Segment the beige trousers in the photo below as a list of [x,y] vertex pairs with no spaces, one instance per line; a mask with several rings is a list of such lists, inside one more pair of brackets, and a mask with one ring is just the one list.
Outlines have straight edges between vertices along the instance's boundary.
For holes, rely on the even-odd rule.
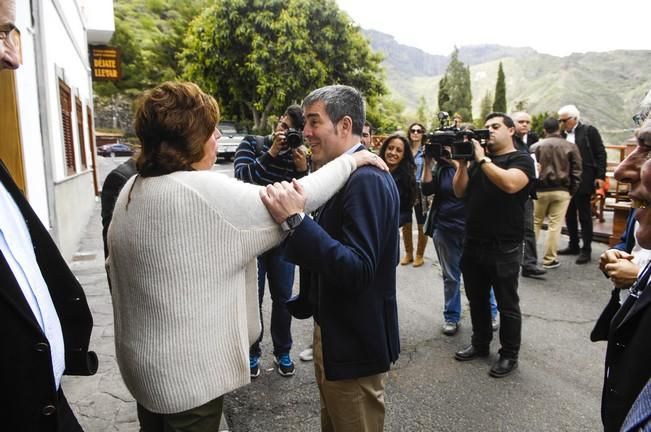
[[313,347],[315,374],[320,394],[321,416],[321,430],[325,432],[383,432],[385,412],[384,390],[387,373],[382,373],[362,378],[330,381],[325,378],[320,327],[315,323],[313,342]]
[[539,239],[540,229],[546,216],[548,220],[547,238],[544,246],[545,251],[543,259],[543,264],[550,264],[557,259],[557,253],[561,230],[565,216],[571,197],[568,191],[557,190],[559,191],[541,191],[537,192],[538,199],[534,201],[534,227],[536,239]]

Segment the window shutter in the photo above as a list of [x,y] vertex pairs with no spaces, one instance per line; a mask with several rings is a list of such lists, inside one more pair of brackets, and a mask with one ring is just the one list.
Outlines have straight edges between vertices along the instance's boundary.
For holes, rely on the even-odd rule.
[[66,170],[68,176],[76,174],[75,163],[74,145],[72,131],[72,118],[71,120],[72,105],[70,88],[61,80],[59,80],[59,88],[63,133]]
[[80,99],[78,96],[75,98],[76,104],[76,110],[77,124],[79,140],[79,148],[81,159],[81,165],[83,170],[87,169],[87,161],[86,156],[84,135],[83,118],[83,113],[82,104]]

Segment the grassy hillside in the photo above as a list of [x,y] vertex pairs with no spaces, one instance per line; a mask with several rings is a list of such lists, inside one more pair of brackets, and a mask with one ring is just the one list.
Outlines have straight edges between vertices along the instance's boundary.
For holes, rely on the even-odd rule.
[[[639,103],[651,86],[651,51],[615,51],[604,53],[575,54],[565,57],[557,57],[539,53],[529,48],[513,48],[491,45],[460,48],[460,58],[470,66],[472,86],[474,116],[478,115],[480,102],[487,90],[494,91],[499,61],[503,62],[506,79],[508,109],[514,109],[516,101],[525,101],[528,111],[533,114],[545,111],[554,112],[563,105],[573,103],[579,108],[585,120],[599,128],[607,143],[618,144],[631,135],[632,115],[638,111]],[[436,113],[438,82],[447,64],[447,57],[432,56],[418,49],[400,45],[391,37],[378,32],[366,32],[373,48],[385,55],[384,65],[392,97],[405,104],[407,116],[415,113],[420,96],[425,96],[431,116]]]

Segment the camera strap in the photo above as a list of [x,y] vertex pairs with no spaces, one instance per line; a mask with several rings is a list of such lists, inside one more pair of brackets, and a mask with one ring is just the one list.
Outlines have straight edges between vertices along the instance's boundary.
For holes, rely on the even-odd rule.
[[260,156],[264,151],[264,146],[266,138],[265,136],[256,135],[255,137],[256,145],[255,144],[256,157]]

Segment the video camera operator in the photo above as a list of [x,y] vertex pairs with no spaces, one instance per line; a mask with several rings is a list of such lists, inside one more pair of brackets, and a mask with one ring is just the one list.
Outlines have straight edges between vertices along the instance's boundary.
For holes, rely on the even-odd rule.
[[460,162],[453,180],[453,189],[456,196],[465,200],[466,214],[466,229],[461,264],[461,269],[469,302],[473,329],[471,344],[454,354],[460,362],[488,356],[492,334],[489,296],[491,285],[494,289],[500,314],[500,357],[490,370],[489,375],[498,378],[506,376],[518,367],[518,357],[521,339],[521,316],[517,291],[524,230],[524,206],[529,194],[529,184],[535,178],[534,161],[525,153],[517,151],[514,144],[515,125],[512,119],[504,113],[491,113],[486,117],[485,126],[490,132],[486,150],[473,138],[474,152],[472,162]]
[[[463,200],[454,196],[453,185],[453,178],[460,162],[450,158],[454,152],[451,146],[441,146],[435,150],[428,146],[437,144],[427,143],[425,149],[425,164],[421,186],[422,193],[427,196],[434,195],[427,217],[425,225],[425,234],[432,238],[441,269],[444,292],[444,308],[443,312],[444,322],[442,333],[447,336],[452,336],[456,334],[460,325],[462,311],[460,286],[461,282],[461,273],[460,264],[463,247],[463,240],[465,228],[465,206]],[[496,319],[497,315],[497,307],[492,290],[490,296],[492,322],[492,329],[496,330],[498,326]],[[445,130],[445,118],[441,118],[441,127],[436,131]],[[452,128],[461,130],[464,124],[456,124]]]
[[[303,144],[302,130],[304,125],[303,109],[298,105],[290,105],[279,119],[274,132],[268,136],[246,136],[238,147],[234,159],[234,167],[235,177],[245,182],[263,186],[270,185],[276,182],[289,181],[293,178],[300,178],[308,174],[307,150]],[[291,317],[285,304],[291,298],[295,270],[294,265],[284,260],[281,247],[277,247],[258,257],[258,286],[260,308],[264,297],[265,275],[269,283],[269,289],[272,300],[271,327],[271,334],[278,373],[283,376],[294,376],[295,367],[290,355],[292,345],[291,328]],[[250,371],[252,379],[258,377],[260,373],[261,342],[264,328],[259,338],[250,348]]]

